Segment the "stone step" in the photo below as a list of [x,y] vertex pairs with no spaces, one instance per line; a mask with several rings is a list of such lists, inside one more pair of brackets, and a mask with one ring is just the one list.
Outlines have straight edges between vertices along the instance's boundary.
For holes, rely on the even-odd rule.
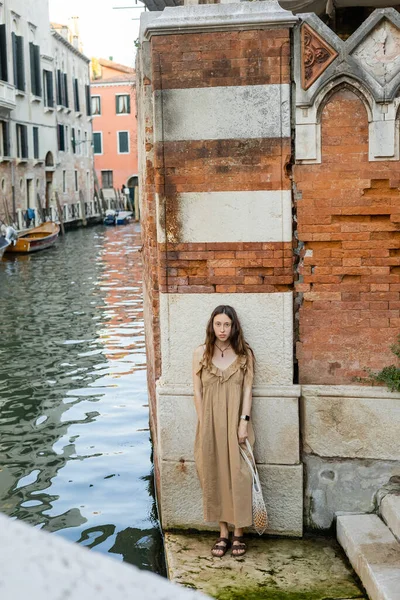
[[385,522],[399,542],[400,540],[400,495],[391,494],[387,494],[383,499],[381,503],[380,508],[381,515]]
[[353,515],[341,516],[337,518],[337,539],[342,546],[368,594],[370,600],[400,600],[400,544],[389,529],[377,515],[365,514],[361,515]]

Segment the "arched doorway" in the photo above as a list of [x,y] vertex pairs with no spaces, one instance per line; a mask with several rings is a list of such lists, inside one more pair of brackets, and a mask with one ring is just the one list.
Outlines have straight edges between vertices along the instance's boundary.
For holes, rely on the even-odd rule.
[[134,211],[134,215],[135,221],[139,221],[139,208],[138,185],[138,175],[132,175],[128,180],[126,184],[129,190],[129,197],[131,206],[133,211]]

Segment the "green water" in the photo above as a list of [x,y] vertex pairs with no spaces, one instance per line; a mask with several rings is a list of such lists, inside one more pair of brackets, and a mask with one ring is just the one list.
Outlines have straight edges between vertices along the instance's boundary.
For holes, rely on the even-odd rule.
[[137,225],[114,228],[95,227],[70,232],[51,249],[29,256],[3,259],[0,263],[0,511],[90,548],[149,570],[164,574],[164,556],[154,500],[148,410],[141,283],[140,231]]

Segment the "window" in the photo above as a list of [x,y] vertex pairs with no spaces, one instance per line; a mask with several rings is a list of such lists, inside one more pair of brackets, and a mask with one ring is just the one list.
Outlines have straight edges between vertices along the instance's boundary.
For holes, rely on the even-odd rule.
[[43,70],[43,85],[44,105],[47,107],[54,107],[54,99],[53,80],[53,76],[52,72],[47,70]]
[[78,172],[76,169],[74,173],[75,179],[75,192],[79,191],[78,190]]
[[77,144],[76,142],[77,150],[77,154],[79,154],[79,156],[82,152],[81,141],[81,130],[79,129],[77,129]]
[[34,126],[33,129],[33,143],[34,155],[34,159],[39,159],[39,128]]
[[128,95],[116,95],[116,114],[130,114],[130,96]]
[[102,154],[102,133],[100,132],[93,132],[93,140],[94,154]]
[[101,171],[102,185],[103,188],[113,188],[113,171],[109,170],[105,171]]
[[77,78],[75,78],[73,79],[74,99],[74,104],[75,110],[76,112],[80,112],[80,108],[79,89],[79,83]]
[[64,72],[63,74],[59,68],[57,71],[57,104],[64,107],[68,108],[69,106],[67,76]]
[[7,56],[7,50],[6,31],[6,27],[3,23],[0,27],[0,80],[8,82],[8,77]]
[[24,37],[16,35],[13,31],[12,36],[13,58],[14,84],[17,89],[21,91],[25,91],[25,77],[24,54]]
[[92,115],[95,116],[101,115],[101,100],[100,96],[93,96],[91,97],[92,111]]
[[9,121],[0,121],[0,152],[2,156],[6,157],[10,156],[10,146],[9,125]]
[[86,108],[86,112],[87,116],[91,116],[91,102],[90,89],[90,85],[86,83],[85,88]]
[[58,124],[58,150],[61,151],[65,151],[65,132],[64,125],[60,124]]
[[40,48],[36,45],[31,42],[29,43],[30,59],[31,81],[31,91],[33,95],[40,97],[42,96],[41,80],[40,73],[41,75],[40,62]]
[[86,130],[84,133],[84,150],[83,154],[86,156],[90,155],[89,154],[88,151],[88,134]]
[[69,129],[68,125],[65,125],[65,151],[68,152],[69,152]]
[[67,75],[65,72],[63,75],[64,84],[63,87],[64,96],[63,101],[63,106],[67,108],[69,107],[68,85],[67,79]]
[[17,157],[23,159],[28,159],[28,146],[27,127],[26,125],[16,124],[17,151]]
[[75,128],[71,128],[71,133],[72,151],[74,153],[76,153],[76,143]]
[[62,175],[62,185],[63,193],[67,192],[66,191],[66,172],[67,171],[63,170]]
[[129,132],[127,131],[119,131],[118,134],[118,153],[120,154],[125,153],[129,153]]

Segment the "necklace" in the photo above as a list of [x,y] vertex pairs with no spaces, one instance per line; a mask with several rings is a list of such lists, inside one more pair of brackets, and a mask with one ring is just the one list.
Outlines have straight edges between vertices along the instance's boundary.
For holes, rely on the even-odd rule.
[[230,344],[224,349],[222,350],[214,341],[214,345],[219,349],[221,353],[221,357],[223,358],[224,356],[224,352],[226,352],[226,350],[232,345]]

